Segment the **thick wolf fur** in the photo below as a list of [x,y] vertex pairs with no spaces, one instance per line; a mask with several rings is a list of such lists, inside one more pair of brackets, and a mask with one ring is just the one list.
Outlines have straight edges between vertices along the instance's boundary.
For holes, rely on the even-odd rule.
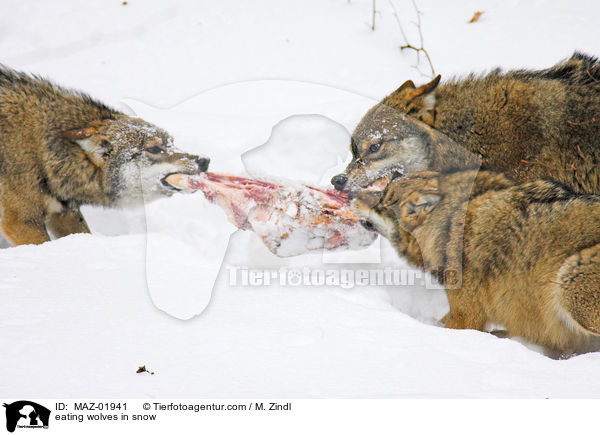
[[476,167],[480,158],[482,168],[503,173],[517,182],[545,178],[562,182],[577,192],[600,194],[600,65],[597,59],[576,52],[571,58],[544,70],[534,71],[520,70],[503,73],[499,69],[482,76],[473,75],[440,83],[440,76],[418,88],[410,80],[370,110],[355,129],[352,138],[352,160],[342,177],[332,180],[339,189],[352,190],[364,187],[379,177],[395,172],[403,175],[417,171],[431,170],[442,172]]
[[90,231],[79,210],[80,205],[88,204],[111,207],[142,203],[175,192],[161,181],[169,173],[178,172],[193,174],[206,169],[209,160],[181,152],[174,148],[172,139],[167,132],[138,118],[127,116],[96,101],[82,93],[59,87],[46,80],[14,71],[0,65],[0,189],[1,225],[6,238],[13,244],[37,244],[50,240],[47,229],[56,237]]
[[498,173],[468,170],[449,174],[430,172],[417,173],[392,181],[382,193],[360,191],[352,202],[354,210],[392,243],[399,254],[410,262],[435,274],[442,279],[457,279],[453,272],[462,270],[461,282],[457,289],[446,288],[451,311],[441,320],[449,328],[485,330],[488,324],[502,324],[510,336],[518,336],[543,347],[553,356],[599,349],[600,319],[600,196],[579,194],[562,184],[551,181],[537,180],[518,184]]

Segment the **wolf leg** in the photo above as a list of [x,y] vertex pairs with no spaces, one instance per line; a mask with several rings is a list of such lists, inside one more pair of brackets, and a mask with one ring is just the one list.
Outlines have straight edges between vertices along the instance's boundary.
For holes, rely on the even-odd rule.
[[446,328],[453,329],[472,329],[482,331],[484,331],[485,322],[483,322],[475,316],[465,313],[457,312],[455,313],[449,313],[445,316],[443,320],[445,320],[444,325]]
[[600,245],[595,245],[569,257],[561,267],[558,273],[559,291],[559,303],[569,317],[575,322],[570,326],[579,327],[589,333],[600,335]]
[[449,320],[451,316],[450,312],[447,313],[447,314],[442,317],[439,321],[442,325],[445,325],[448,320]]
[[2,213],[2,220],[0,224],[3,232],[7,240],[13,245],[36,244],[40,244],[50,240],[48,234],[42,221],[24,219],[17,211],[5,208]]
[[440,320],[446,328],[455,329],[471,329],[483,331],[486,323],[486,318],[483,309],[476,299],[471,295],[475,294],[463,285],[462,289],[452,289],[446,291],[450,307],[450,311]]
[[60,213],[52,213],[49,218],[48,227],[54,236],[58,238],[64,237],[71,234],[80,233],[90,233],[90,230],[84,218],[79,210],[67,210]]

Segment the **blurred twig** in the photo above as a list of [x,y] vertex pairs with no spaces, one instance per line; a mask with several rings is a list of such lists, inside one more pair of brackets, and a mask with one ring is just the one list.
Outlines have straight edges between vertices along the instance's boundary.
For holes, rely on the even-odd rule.
[[[435,70],[432,63],[431,58],[428,52],[424,47],[422,30],[421,25],[421,17],[422,13],[418,8],[415,0],[411,0],[417,16],[417,22],[411,22],[416,26],[419,37],[419,45],[418,47],[410,43],[404,29],[393,0],[388,0],[401,33],[404,40],[405,44],[400,47],[402,51],[406,49],[415,51],[417,56],[417,64],[413,66],[421,75],[432,78],[435,76]],[[432,74],[425,74],[420,68],[421,54],[425,57],[429,65]]]
[[374,31],[375,31],[376,10],[376,0],[373,0],[372,7],[372,21],[371,30]]

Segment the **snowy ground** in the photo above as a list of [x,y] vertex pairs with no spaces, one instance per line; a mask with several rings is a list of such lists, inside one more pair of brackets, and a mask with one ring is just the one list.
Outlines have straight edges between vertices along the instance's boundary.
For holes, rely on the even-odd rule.
[[[589,354],[563,361],[551,360],[518,342],[472,331],[448,331],[435,324],[448,307],[443,292],[412,285],[389,288],[374,287],[246,286],[230,284],[233,269],[373,269],[402,264],[384,241],[366,251],[306,255],[285,260],[272,256],[253,234],[237,231],[225,221],[222,211],[197,195],[181,195],[126,212],[88,208],[83,211],[95,234],[74,236],[35,247],[29,246],[0,250],[0,285],[4,299],[1,316],[0,397],[309,397],[600,397],[600,354]],[[172,131],[180,148],[212,157],[212,170],[290,178],[323,185],[343,167],[348,154],[349,133],[369,106],[406,80],[425,81],[414,68],[415,54],[399,52],[402,38],[388,3],[380,1],[375,33],[370,30],[371,0],[216,2],[103,1],[82,3],[72,0],[53,3],[6,1],[0,21],[0,61],[12,67],[48,76],[67,86],[83,89],[112,105],[131,111]],[[546,67],[577,49],[600,55],[600,30],[593,18],[599,6],[585,1],[494,2],[490,1],[438,2],[420,0],[425,41],[437,71],[444,77],[495,67]],[[410,1],[394,0],[402,21],[414,43],[414,13]],[[476,10],[486,11],[477,23],[466,24]],[[152,376],[134,373],[143,364],[156,373]]]

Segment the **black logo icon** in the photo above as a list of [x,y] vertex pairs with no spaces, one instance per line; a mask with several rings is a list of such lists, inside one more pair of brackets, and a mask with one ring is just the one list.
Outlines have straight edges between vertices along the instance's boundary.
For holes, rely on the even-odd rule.
[[8,432],[14,432],[16,427],[23,428],[48,428],[50,415],[51,411],[45,407],[34,402],[22,400],[3,405],[6,409],[6,425]]

